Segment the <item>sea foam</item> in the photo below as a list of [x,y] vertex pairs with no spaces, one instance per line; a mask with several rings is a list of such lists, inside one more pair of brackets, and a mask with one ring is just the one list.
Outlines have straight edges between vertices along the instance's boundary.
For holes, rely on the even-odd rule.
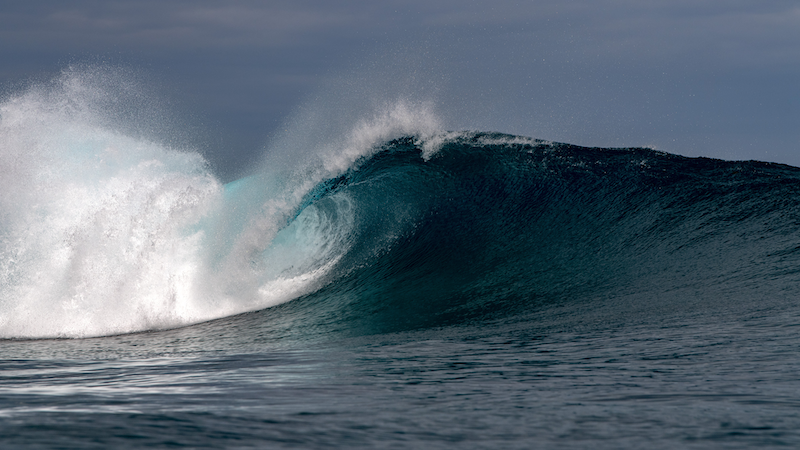
[[[315,129],[308,121],[295,121],[284,136],[273,141],[269,155],[252,176],[226,186],[217,179],[200,153],[148,136],[147,118],[161,114],[130,79],[120,72],[92,69],[69,69],[53,82],[34,85],[3,100],[0,112],[0,338],[85,337],[176,327],[267,307],[284,302],[317,288],[348,245],[347,238],[352,221],[346,214],[331,216],[302,201],[317,184],[350,168],[386,140],[403,135],[432,136],[439,126],[430,108],[401,101],[386,105],[325,135],[323,139],[309,140],[300,128]],[[346,211],[347,198],[341,197],[336,200]]]

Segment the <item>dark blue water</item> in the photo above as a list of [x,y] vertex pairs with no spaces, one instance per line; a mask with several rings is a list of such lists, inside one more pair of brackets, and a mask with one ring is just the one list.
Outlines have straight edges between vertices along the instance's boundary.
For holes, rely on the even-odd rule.
[[[774,309],[731,317],[673,314],[658,322],[590,320],[591,324],[554,325],[546,319],[515,325],[489,323],[383,334],[341,340],[280,345],[268,330],[272,311],[180,330],[77,341],[6,342],[3,346],[1,431],[5,448],[153,447],[405,447],[532,448],[573,447],[630,448],[728,448],[794,446],[798,441],[798,421],[796,312]],[[541,310],[542,315],[581,317],[563,307]]]
[[0,123],[0,435],[1,448],[353,448],[759,448],[800,446],[800,304],[800,169],[776,164],[689,158],[649,150],[588,148],[493,133],[437,131],[427,116],[402,107],[331,145],[254,169],[251,175],[227,184],[219,182],[201,156],[126,134],[95,109],[69,106],[81,98],[66,78],[65,86],[24,93],[4,103]]

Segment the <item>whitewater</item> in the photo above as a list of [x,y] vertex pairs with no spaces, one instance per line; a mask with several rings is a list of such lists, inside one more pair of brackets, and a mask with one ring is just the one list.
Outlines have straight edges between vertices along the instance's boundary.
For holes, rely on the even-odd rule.
[[109,448],[183,446],[196,448],[331,447],[452,448],[708,448],[791,447],[800,444],[797,324],[800,317],[800,169],[775,163],[690,158],[645,148],[591,148],[489,131],[450,131],[430,103],[401,97],[331,117],[309,108],[272,140],[262,160],[235,180],[220,180],[209,161],[187,143],[136,84],[119,71],[70,69],[51,82],[36,83],[6,95],[0,106],[0,428],[4,448]]
[[6,101],[0,110],[2,143],[2,285],[3,308],[0,323],[1,338],[89,337],[177,327],[273,306],[311,291],[346,247],[347,217],[332,225],[312,209],[300,211],[304,197],[319,183],[341,173],[391,138],[412,135],[425,140],[429,152],[435,152],[437,125],[431,112],[400,102],[356,125],[341,141],[319,149],[313,160],[275,169],[268,167],[244,179],[222,185],[199,153],[123,134],[113,128],[115,111],[109,111],[110,97],[120,93],[103,91],[90,74],[69,72],[51,85],[37,86]]

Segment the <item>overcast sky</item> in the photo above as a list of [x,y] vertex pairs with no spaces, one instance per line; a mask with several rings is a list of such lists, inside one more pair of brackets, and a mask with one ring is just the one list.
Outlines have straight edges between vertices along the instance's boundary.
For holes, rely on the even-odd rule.
[[432,102],[447,128],[503,132],[590,146],[648,146],[683,155],[775,161],[800,166],[800,4],[795,0],[576,0],[492,1],[436,0],[414,1],[326,1],[80,0],[66,1],[5,0],[0,8],[0,81],[6,92],[33,78],[53,77],[70,64],[90,62],[126,66],[146,74],[154,89],[197,134],[192,141],[212,161],[225,179],[233,176],[261,153],[269,141],[302,106],[322,101],[353,109],[372,96],[385,100],[404,96]]

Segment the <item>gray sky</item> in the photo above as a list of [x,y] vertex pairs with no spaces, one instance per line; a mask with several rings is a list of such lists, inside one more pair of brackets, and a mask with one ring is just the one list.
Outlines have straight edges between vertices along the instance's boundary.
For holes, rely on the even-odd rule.
[[498,131],[589,146],[648,146],[683,155],[775,161],[800,166],[800,4],[795,0],[642,0],[441,1],[292,1],[114,0],[32,1],[6,0],[0,8],[0,82],[7,92],[29,80],[51,77],[72,63],[102,63],[130,67],[152,81],[152,89],[185,127],[188,143],[201,149],[226,179],[234,176],[262,153],[267,143],[303,105],[325,102],[324,111],[356,110],[373,98],[431,100],[447,128]]

